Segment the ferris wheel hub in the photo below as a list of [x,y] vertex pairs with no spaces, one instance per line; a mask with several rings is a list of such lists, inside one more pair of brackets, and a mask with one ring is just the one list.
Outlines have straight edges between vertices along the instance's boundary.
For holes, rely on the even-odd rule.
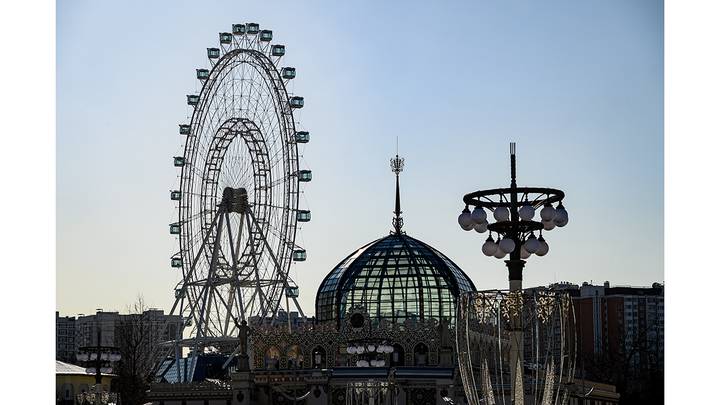
[[220,206],[226,210],[226,212],[245,213],[249,210],[249,205],[247,191],[245,188],[239,188],[225,187],[223,191],[223,195]]

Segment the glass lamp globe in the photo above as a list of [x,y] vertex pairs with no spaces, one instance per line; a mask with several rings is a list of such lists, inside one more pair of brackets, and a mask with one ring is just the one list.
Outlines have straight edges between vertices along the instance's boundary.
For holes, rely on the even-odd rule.
[[482,247],[482,251],[484,255],[489,256],[493,256],[496,252],[498,248],[498,246],[494,241],[490,235],[487,240],[485,242]]
[[556,214],[553,220],[556,226],[561,227],[565,226],[568,222],[568,214],[564,206],[560,203],[557,208],[556,210]]
[[510,253],[514,251],[516,246],[515,241],[511,238],[510,238],[506,236],[501,240],[499,241],[498,246],[499,244],[499,249],[503,251],[505,253]]
[[356,348],[356,352],[359,354],[363,354],[365,352],[365,348],[362,346],[357,346]]
[[368,348],[368,352],[375,352],[376,349],[375,345],[370,344],[369,346],[368,344],[367,350]]
[[473,227],[477,233],[483,233],[487,231],[487,222],[479,222],[481,223],[476,223]]
[[540,247],[540,243],[533,233],[531,233],[531,234],[527,239],[523,246],[529,254],[530,253],[535,253],[538,249]]
[[458,217],[458,222],[462,229],[467,230],[473,229],[472,228],[473,222],[469,209],[466,207],[461,213]]
[[543,228],[545,231],[549,231],[555,228],[556,225],[555,224],[554,220],[550,220],[548,221],[542,220]]
[[493,215],[496,221],[500,222],[507,221],[510,219],[510,213],[507,207],[499,207],[494,210]]
[[521,259],[528,259],[531,255],[525,248],[525,247],[524,243],[521,247],[520,255]]
[[519,209],[518,214],[521,220],[528,221],[532,220],[534,216],[535,212],[535,210],[531,205],[527,204],[525,204]]
[[542,221],[552,221],[555,216],[556,213],[554,208],[551,204],[547,203],[549,204],[545,204],[540,213],[540,214]]
[[542,235],[538,238],[539,245],[539,249],[534,253],[539,256],[543,256],[547,254],[549,250],[549,246],[547,242],[545,240]]
[[499,246],[493,256],[496,258],[501,259],[505,257],[507,253],[502,250]]
[[474,222],[478,224],[481,223],[486,222],[487,218],[487,215],[485,211],[482,207],[478,206],[474,208],[474,209],[471,213],[471,218]]

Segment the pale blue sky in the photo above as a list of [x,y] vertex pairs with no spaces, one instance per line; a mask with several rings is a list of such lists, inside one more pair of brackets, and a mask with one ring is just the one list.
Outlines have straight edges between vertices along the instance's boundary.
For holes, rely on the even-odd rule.
[[314,172],[301,203],[312,210],[313,220],[302,229],[298,242],[308,249],[308,260],[294,268],[304,310],[313,314],[316,288],[326,273],[353,249],[389,232],[394,190],[388,159],[394,154],[396,135],[407,166],[401,181],[406,232],[443,251],[467,272],[479,289],[506,287],[507,273],[501,261],[483,256],[479,249],[486,236],[460,230],[456,221],[465,192],[504,186],[508,183],[508,142],[517,141],[519,184],[565,189],[570,224],[546,235],[551,251],[545,258],[532,258],[526,266],[525,285],[534,286],[562,280],[644,285],[663,280],[663,33],[662,1],[584,1],[354,2],[269,2],[91,1],[59,1],[57,7],[57,307],[63,314],[89,313],[98,308],[122,310],[140,293],[151,305],[168,309],[179,273],[169,267],[169,256],[178,249],[166,226],[177,217],[167,191],[176,187],[178,171],[172,165],[171,156],[181,153],[182,141],[176,126],[188,118],[185,95],[198,90],[194,69],[208,66],[204,48],[217,45],[217,32],[230,30],[232,23],[253,21],[274,31],[275,42],[287,45],[285,63],[299,69],[292,91],[305,97],[305,107],[297,117],[312,134],[302,164]]

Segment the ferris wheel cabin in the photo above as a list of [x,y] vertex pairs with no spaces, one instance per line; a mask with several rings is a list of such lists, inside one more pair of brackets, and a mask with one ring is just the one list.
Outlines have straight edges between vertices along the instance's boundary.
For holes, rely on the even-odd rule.
[[246,25],[246,33],[251,35],[255,35],[258,34],[259,30],[259,24],[255,23],[249,23],[247,24]]
[[178,190],[172,190],[170,194],[172,202],[173,201],[179,201],[181,198],[181,192]]
[[298,180],[301,182],[310,182],[312,179],[312,174],[311,170],[300,170],[297,172]]
[[219,40],[221,44],[230,44],[232,41],[232,35],[231,33],[223,32],[224,33],[219,33]]
[[245,28],[245,24],[233,24],[232,27],[232,31],[234,35],[244,35],[246,30]]
[[187,104],[191,106],[196,106],[199,102],[199,95],[187,95]]
[[207,54],[209,59],[215,59],[219,58],[220,54],[220,52],[219,48],[207,48]]
[[298,109],[303,107],[304,105],[304,98],[299,96],[294,96],[290,98],[289,103],[290,107],[294,109]]
[[286,287],[286,296],[289,298],[298,298],[299,296],[299,288],[297,287]]
[[179,133],[182,135],[189,135],[190,133],[190,129],[191,129],[190,125],[186,124],[180,124],[179,127]]
[[285,46],[283,45],[272,45],[271,50],[271,55],[273,56],[280,57],[285,55]]
[[209,76],[209,70],[205,69],[196,69],[196,75],[197,79],[202,80],[206,80]]
[[184,166],[185,160],[186,159],[182,156],[176,156],[173,158],[174,166],[176,167],[180,167]]
[[293,261],[305,261],[306,259],[306,250],[304,249],[293,250]]
[[308,210],[298,210],[297,213],[296,217],[298,222],[309,222],[311,218],[311,212]]
[[308,143],[309,141],[309,132],[307,131],[297,131],[295,135],[295,139],[296,143]]
[[273,37],[273,33],[272,30],[262,30],[261,32],[260,30],[260,35],[259,37],[260,41],[267,42],[271,41]]
[[284,79],[294,79],[296,76],[296,69],[292,67],[283,67],[281,70],[281,77]]

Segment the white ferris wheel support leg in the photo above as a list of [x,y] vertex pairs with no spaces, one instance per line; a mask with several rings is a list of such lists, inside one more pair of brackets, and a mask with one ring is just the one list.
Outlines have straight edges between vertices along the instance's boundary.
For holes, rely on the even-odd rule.
[[[261,238],[264,243],[277,267],[279,267],[275,258],[262,230],[255,219],[255,218],[251,211],[248,211],[249,215],[248,222],[248,232],[252,235],[252,227],[250,219],[251,219]],[[264,323],[267,316],[269,312],[268,311],[270,308],[271,325],[275,325],[276,316],[280,302],[278,299],[277,305],[266,298],[267,303],[262,313],[262,323]],[[273,292],[276,287],[273,283]],[[257,290],[262,293],[262,290]],[[259,279],[258,281],[258,287],[259,285]],[[251,245],[254,246],[254,243]],[[257,265],[256,268],[257,271]]]
[[[267,301],[267,298],[263,292],[262,289],[259,276],[259,264],[254,245],[255,241],[252,235],[252,230],[250,220],[246,221],[250,248],[251,246],[251,255],[253,259],[254,263],[254,270],[256,282],[256,292],[252,295],[256,294],[260,296],[261,313],[260,324],[264,323],[264,319],[267,313],[267,307],[264,302]],[[253,300],[251,299],[248,303],[249,306]],[[252,217],[252,214],[249,216]]]
[[195,352],[198,349],[201,336],[203,337],[207,336],[207,325],[209,321],[209,311],[206,312],[210,292],[213,288],[212,279],[215,273],[219,251],[219,250],[224,218],[221,214],[222,207],[218,212],[219,217],[216,235],[213,248],[212,257],[208,273],[208,277],[202,292],[203,296],[203,303],[200,314],[200,324],[198,324],[196,333]]
[[[250,210],[249,214],[255,224],[258,231],[261,235],[264,243],[269,252],[271,257],[283,279],[284,286],[286,289],[289,287],[287,280],[288,280],[288,275],[284,273],[265,236],[261,228],[258,226],[253,214]],[[305,318],[305,316],[300,306],[295,297],[292,298],[301,316]],[[288,318],[289,316],[289,305],[288,307]],[[285,292],[287,299],[287,290]]]
[[[234,292],[237,299],[237,304],[240,310],[241,314],[241,320],[247,321],[246,316],[242,293],[235,293],[236,289],[242,288],[238,279],[238,274],[243,271],[248,266],[245,264],[242,265],[242,268],[238,268],[238,258],[240,254],[240,250],[243,231],[246,214],[242,213],[240,217],[240,223],[238,229],[238,235],[236,243],[236,247],[234,253],[234,259],[236,262],[236,264],[233,275],[233,294]],[[232,332],[235,328],[233,327]]]
[[[229,243],[232,259],[232,271],[229,296],[226,306],[227,309],[223,331],[224,336],[228,336],[230,331],[229,330],[230,318],[232,317],[235,322],[238,322],[233,313],[231,306],[234,305],[236,284],[237,284],[238,264],[237,255],[234,248],[232,229],[228,213],[226,211],[225,215],[225,219],[228,225],[228,235]],[[240,230],[238,237],[238,241],[240,241],[242,236],[242,223],[244,214],[240,214],[241,221]],[[240,310],[243,312],[242,318],[244,321],[244,311]]]

